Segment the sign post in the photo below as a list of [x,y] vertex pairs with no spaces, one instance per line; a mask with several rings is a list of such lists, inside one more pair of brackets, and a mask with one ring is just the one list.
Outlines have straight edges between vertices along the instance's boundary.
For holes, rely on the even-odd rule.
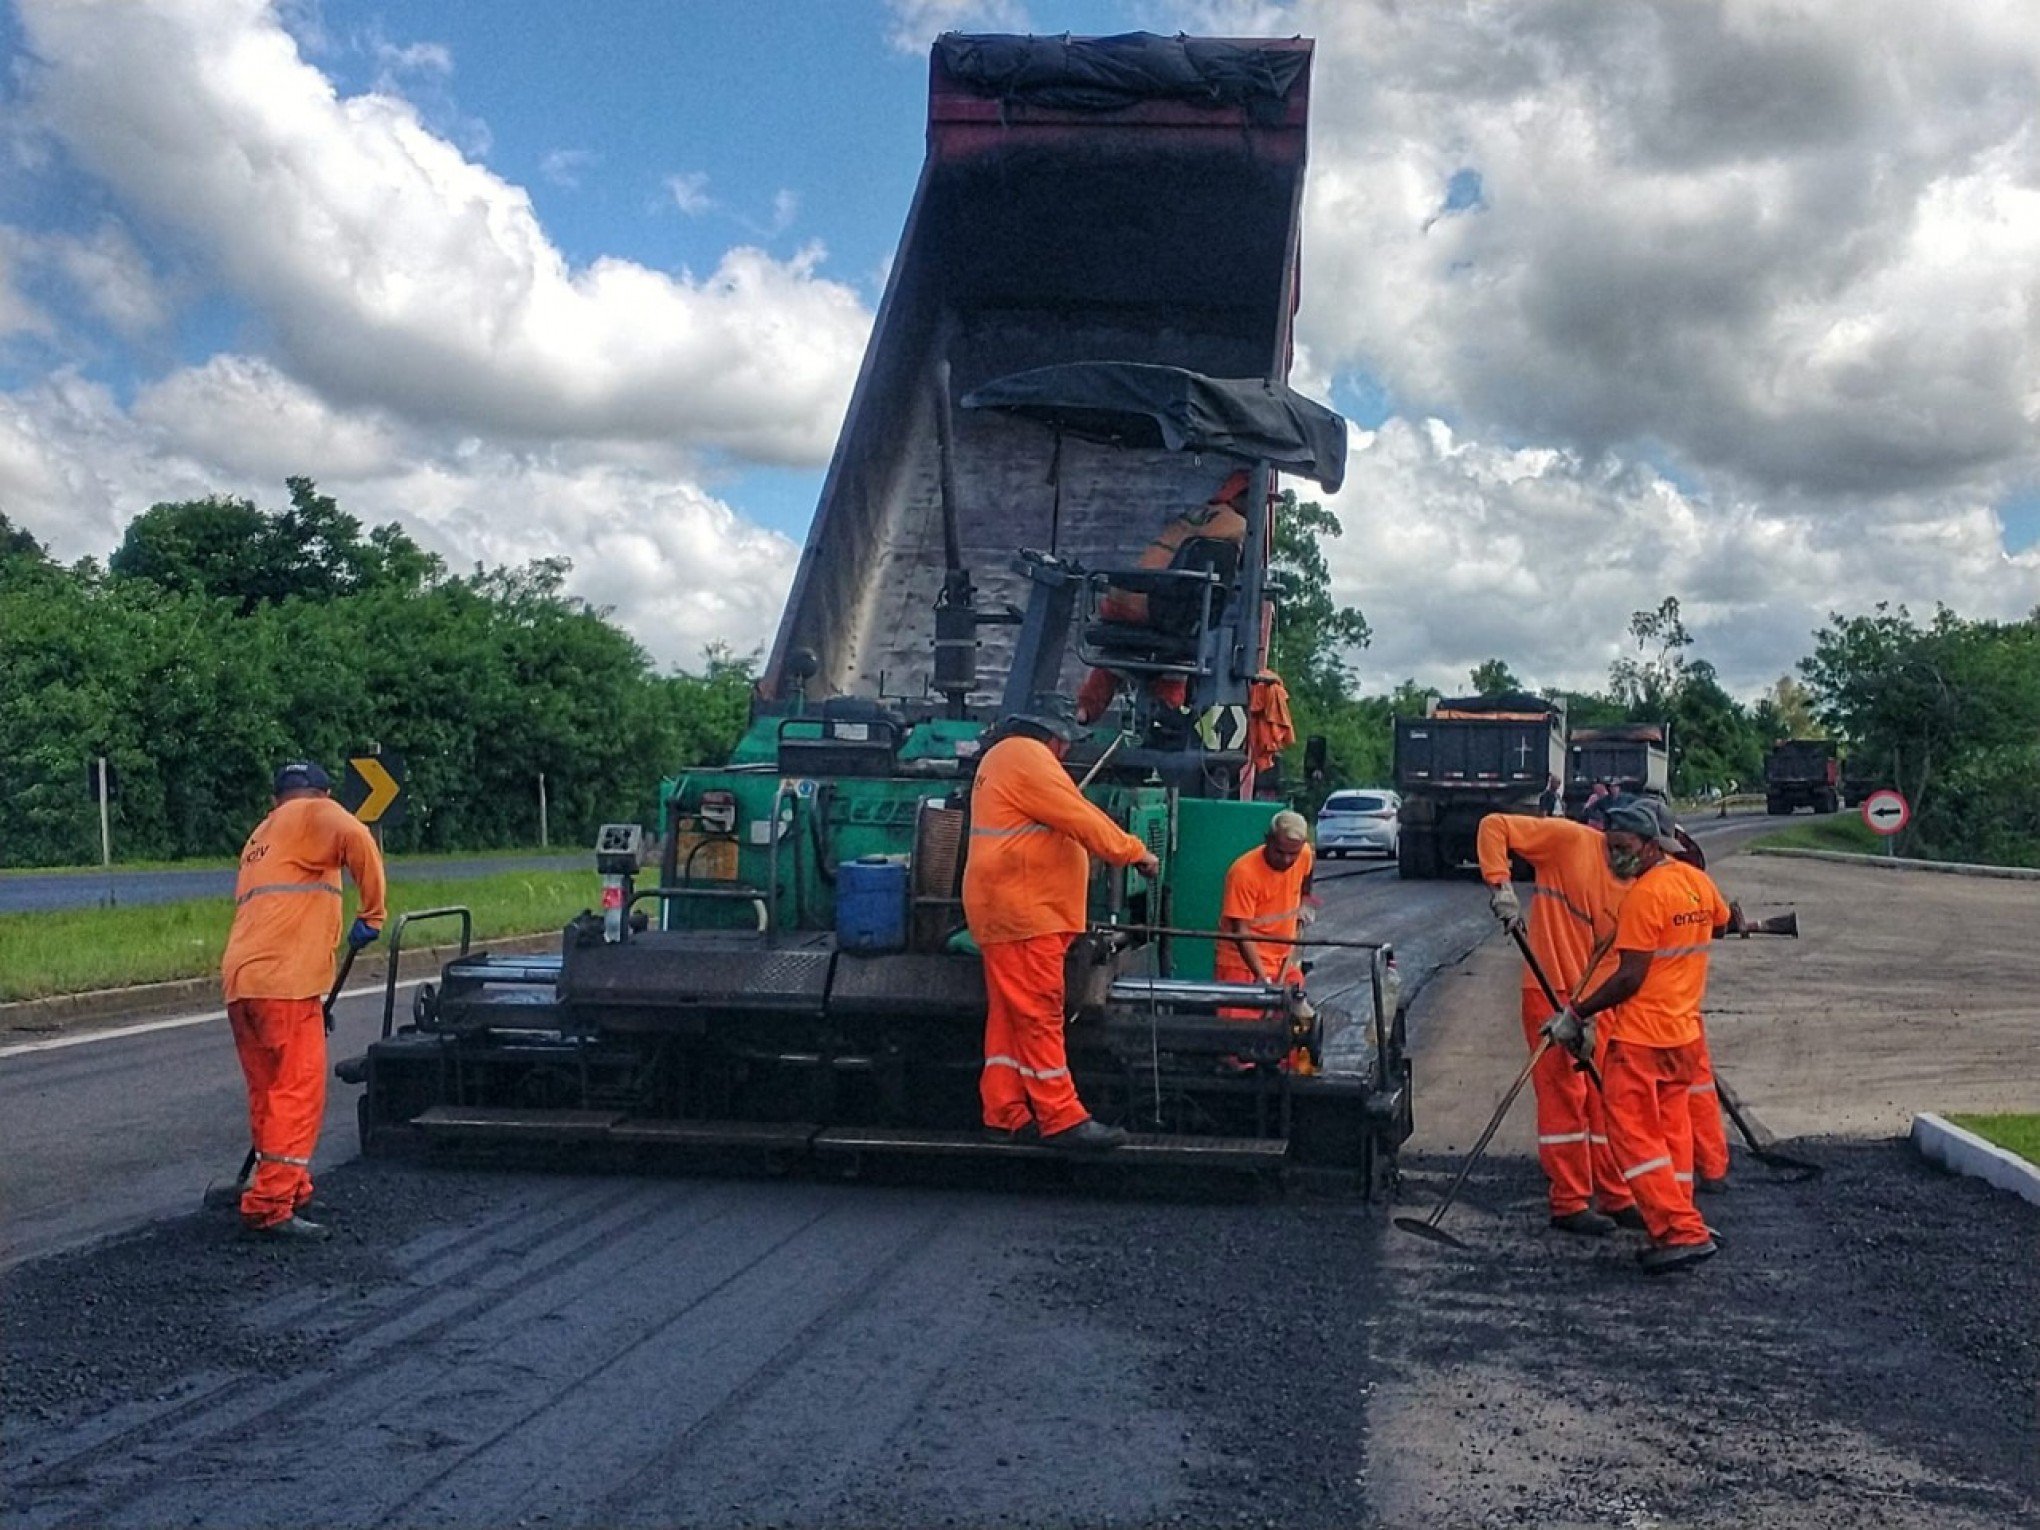
[[541,849],[549,849],[547,797],[545,772],[540,771],[537,775],[539,826]]
[[1910,805],[1904,795],[1895,789],[1885,788],[1873,792],[1864,799],[1860,810],[1863,821],[1870,830],[1884,839],[1886,855],[1895,855],[1894,837],[1908,825],[1911,815]]
[[96,758],[96,790],[102,845],[102,866],[110,869],[111,861],[110,846],[109,781],[109,768],[107,759],[103,755]]

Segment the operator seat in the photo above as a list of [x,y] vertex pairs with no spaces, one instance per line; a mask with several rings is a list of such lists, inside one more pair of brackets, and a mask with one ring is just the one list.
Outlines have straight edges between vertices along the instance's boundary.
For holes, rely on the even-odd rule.
[[[1210,623],[1215,624],[1223,614],[1239,564],[1239,544],[1219,538],[1188,538],[1177,550],[1166,570],[1113,571],[1096,577],[1114,588],[1147,595],[1149,620],[1146,624],[1104,621],[1087,624],[1083,634],[1085,645],[1096,653],[1098,662],[1110,668],[1121,658],[1133,665],[1178,666],[1197,662],[1208,590]],[[1206,581],[1174,577],[1185,574],[1206,575]]]

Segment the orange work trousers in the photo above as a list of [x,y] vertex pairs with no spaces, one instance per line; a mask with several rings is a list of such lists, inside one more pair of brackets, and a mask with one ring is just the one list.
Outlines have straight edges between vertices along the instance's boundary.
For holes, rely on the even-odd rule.
[[1011,1131],[1035,1122],[1044,1136],[1067,1130],[1088,1119],[1069,1072],[1066,1054],[1064,960],[1073,935],[1057,933],[983,946],[982,957],[988,1004],[985,1037],[985,1059],[980,1086],[983,1120],[990,1127]]
[[[1536,1105],[1539,1159],[1548,1181],[1551,1215],[1564,1217],[1588,1208],[1595,1201],[1604,1212],[1623,1210],[1634,1204],[1634,1196],[1617,1171],[1611,1151],[1601,1097],[1565,1050],[1555,1045],[1548,1049],[1531,1076]],[[1521,1014],[1526,1042],[1533,1051],[1552,1012],[1540,989],[1524,989],[1521,998]],[[1563,1004],[1571,995],[1558,991]]]
[[321,1128],[326,1094],[326,1042],[321,1001],[316,998],[293,999],[253,998],[230,1003],[228,1016],[247,1087],[251,1141],[257,1157],[253,1178],[240,1199],[243,1220],[260,1228],[287,1220],[312,1197],[311,1161]]
[[1601,1063],[1608,1134],[1618,1170],[1631,1190],[1654,1244],[1683,1245],[1707,1241],[1710,1234],[1693,1201],[1693,1143],[1689,1105],[1692,1086],[1703,1078],[1704,1049],[1698,1041],[1675,1047],[1655,1047],[1612,1039],[1605,1046]]
[[[1119,682],[1113,671],[1103,668],[1093,668],[1087,673],[1076,698],[1078,721],[1088,724],[1103,716],[1110,708],[1117,694]],[[1184,676],[1164,674],[1149,677],[1149,692],[1165,706],[1180,710],[1187,702],[1187,681]]]
[[1693,1143],[1694,1167],[1700,1178],[1711,1181],[1726,1178],[1730,1166],[1728,1141],[1709,1052],[1703,1035],[1700,1045],[1703,1077],[1689,1089],[1689,1106]]

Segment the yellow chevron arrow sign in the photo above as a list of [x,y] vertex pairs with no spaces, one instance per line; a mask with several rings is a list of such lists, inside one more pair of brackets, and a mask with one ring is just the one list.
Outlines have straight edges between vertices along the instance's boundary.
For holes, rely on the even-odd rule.
[[343,786],[342,801],[362,823],[397,822],[402,816],[401,804],[404,787],[404,771],[401,759],[392,754],[349,757],[347,779]]

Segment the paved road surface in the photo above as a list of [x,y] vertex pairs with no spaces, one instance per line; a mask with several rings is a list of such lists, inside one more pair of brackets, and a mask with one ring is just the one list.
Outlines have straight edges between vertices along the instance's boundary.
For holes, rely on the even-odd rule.
[[[236,874],[232,868],[142,871],[123,871],[116,868],[109,874],[10,872],[0,876],[0,913],[38,912],[63,909],[142,905],[232,895]],[[464,879],[518,871],[551,871],[585,869],[591,864],[586,850],[571,853],[440,861],[410,866],[399,860],[389,867],[393,882],[441,878]]]
[[[1520,1340],[1509,1323],[1440,1353],[1406,1254],[1383,1258],[1381,1210],[1350,1203],[1173,1205],[767,1180],[668,1180],[465,1172],[352,1161],[351,1091],[337,1088],[320,1157],[321,1202],[340,1235],[323,1249],[282,1250],[235,1240],[230,1216],[177,1215],[114,1243],[36,1258],[0,1277],[4,1510],[9,1525],[530,1524],[1372,1523],[1390,1462],[1368,1456],[1376,1391]],[[243,1148],[238,1084],[224,1026],[213,1024],[0,1058],[0,1189],[11,1254],[47,1252],[190,1205],[209,1177],[230,1173]],[[1327,869],[1322,934],[1393,940],[1411,989],[1452,971],[1488,927],[1482,890],[1472,879],[1412,885],[1343,862]],[[1714,1327],[1689,1334],[1667,1396],[1716,1374],[1721,1408],[1697,1441],[1732,1427],[1798,1428],[1762,1408],[1800,1357],[1765,1317],[1766,1277],[1756,1265]],[[1613,1368],[1584,1431],[1598,1439],[1671,1342],[1649,1294],[1628,1282],[1615,1318],[1639,1325],[1634,1341],[1551,1362]],[[1802,1323],[1819,1325],[1823,1242],[1845,1235],[1861,1178],[1838,1171],[1842,1200],[1819,1200],[1789,1236]],[[1458,1313],[1482,1312],[1497,1290],[1532,1308],[1576,1290],[1557,1265],[1509,1284],[1451,1265],[1438,1299]],[[1585,1490],[1541,1500],[1580,1523],[1635,1523],[1643,1505]],[[1875,1267],[1855,1262],[1849,1310],[1868,1321],[1896,1298]],[[1956,1523],[1990,1523],[2016,1501],[1995,1481],[1959,1500]],[[1874,1390],[1879,1356],[1852,1352],[1828,1372],[1853,1397]],[[1770,1492],[1817,1492],[1821,1454],[1816,1441]],[[341,1045],[355,1047],[374,1024],[368,1001],[343,1005]],[[1940,1286],[1963,1277],[1958,1259],[1922,1263]],[[1728,1367],[1707,1337],[1721,1332],[1745,1347]],[[1512,1196],[1532,1168],[1497,1164]],[[1748,833],[1733,819],[1707,837]]]

